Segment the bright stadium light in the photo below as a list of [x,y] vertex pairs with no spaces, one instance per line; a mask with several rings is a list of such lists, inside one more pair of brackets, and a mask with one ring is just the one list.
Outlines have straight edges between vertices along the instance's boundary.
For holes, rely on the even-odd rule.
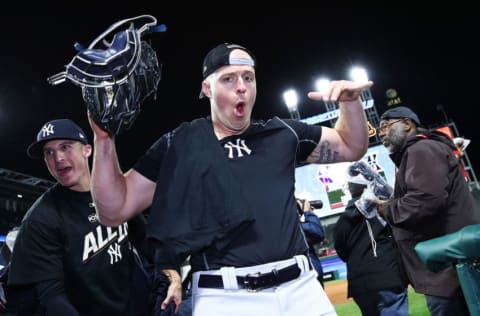
[[322,93],[327,91],[330,85],[330,80],[326,78],[319,78],[315,83],[315,90]]
[[294,119],[298,120],[300,119],[300,115],[298,109],[298,96],[295,90],[294,89],[290,89],[286,91],[283,94],[284,101],[289,111],[291,118]]
[[365,69],[360,67],[353,67],[350,71],[350,75],[351,79],[355,82],[368,82],[368,75]]

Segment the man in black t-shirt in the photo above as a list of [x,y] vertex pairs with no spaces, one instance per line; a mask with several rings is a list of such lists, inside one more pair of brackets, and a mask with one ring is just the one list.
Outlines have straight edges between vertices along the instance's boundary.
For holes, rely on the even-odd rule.
[[[123,315],[127,316],[136,315],[131,285],[134,266],[133,249],[128,237],[135,228],[125,222],[111,227],[100,225],[90,193],[90,173],[88,160],[92,152],[92,147],[82,129],[72,121],[67,119],[59,119],[46,122],[37,134],[37,140],[28,147],[27,154],[33,158],[43,158],[50,173],[58,182],[41,196],[28,211],[21,224],[12,255],[8,281],[10,287],[29,287],[36,292],[41,309],[49,315],[82,315],[86,316]],[[141,230],[142,222],[136,223]]]
[[204,59],[201,97],[210,98],[210,116],[184,123],[172,132],[163,135],[135,165],[131,170],[122,175],[119,167],[113,138],[90,118],[90,122],[95,135],[95,156],[92,174],[92,190],[100,220],[107,225],[117,225],[151,206],[146,235],[157,242],[155,259],[158,267],[170,270],[171,283],[168,294],[162,305],[174,301],[178,304],[181,299],[181,284],[177,269],[187,256],[191,254],[193,315],[335,315],[335,310],[316,278],[316,273],[309,264],[307,245],[299,223],[294,194],[295,168],[297,162],[324,163],[358,160],[365,154],[368,143],[366,118],[360,98],[361,89],[371,87],[371,82],[332,81],[324,91],[310,93],[309,97],[315,100],[339,101],[339,118],[335,129],[311,125],[290,119],[284,120],[276,117],[266,121],[252,121],[251,116],[256,97],[255,59],[250,51],[239,45],[224,43],[212,49]]

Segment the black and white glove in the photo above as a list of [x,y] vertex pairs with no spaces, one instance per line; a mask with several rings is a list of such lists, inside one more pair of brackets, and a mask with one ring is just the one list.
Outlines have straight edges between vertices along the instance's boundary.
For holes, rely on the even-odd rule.
[[369,219],[375,217],[376,211],[376,202],[375,204],[374,200],[376,197],[372,190],[371,186],[369,184],[364,190],[362,194],[359,199],[355,201],[355,205],[359,211],[364,217]]
[[356,202],[355,200],[355,205],[361,214],[367,219],[371,219],[376,217],[382,225],[382,226],[386,226],[386,221],[380,216],[377,210],[377,205],[374,201],[377,197],[373,192],[372,186],[368,185],[360,197]]

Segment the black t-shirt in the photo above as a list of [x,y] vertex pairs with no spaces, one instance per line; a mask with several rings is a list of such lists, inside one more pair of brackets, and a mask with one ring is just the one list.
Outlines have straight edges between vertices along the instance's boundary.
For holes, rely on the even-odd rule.
[[[308,254],[308,249],[299,222],[294,195],[295,185],[295,166],[297,162],[305,160],[320,140],[321,127],[309,125],[295,120],[274,118],[266,122],[253,122],[243,134],[227,137],[219,141],[234,176],[242,186],[247,205],[251,205],[256,221],[239,235],[229,246],[226,252],[218,253],[206,251],[209,268],[218,268],[222,266],[248,266],[286,259],[298,254]],[[162,136],[135,165],[133,169],[155,182],[169,143],[175,140],[175,134],[169,133]],[[206,269],[199,254],[192,254],[191,262],[193,270]]]
[[131,275],[133,267],[132,247],[128,239],[128,223],[115,227],[104,227],[99,222],[89,192],[78,192],[56,185],[39,198],[26,214],[16,240],[12,257],[9,276],[9,284],[31,284],[46,280],[63,279],[67,297],[81,315],[123,315],[129,303],[131,283]]

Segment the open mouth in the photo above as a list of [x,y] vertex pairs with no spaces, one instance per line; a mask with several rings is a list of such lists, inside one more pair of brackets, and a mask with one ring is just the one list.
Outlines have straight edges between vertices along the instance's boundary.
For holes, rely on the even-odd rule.
[[243,116],[245,113],[245,104],[244,102],[240,102],[242,103],[238,103],[235,107],[235,110],[234,111],[237,116]]
[[69,167],[65,167],[57,168],[57,173],[59,176],[63,176],[69,173],[72,169],[72,167],[68,166]]

